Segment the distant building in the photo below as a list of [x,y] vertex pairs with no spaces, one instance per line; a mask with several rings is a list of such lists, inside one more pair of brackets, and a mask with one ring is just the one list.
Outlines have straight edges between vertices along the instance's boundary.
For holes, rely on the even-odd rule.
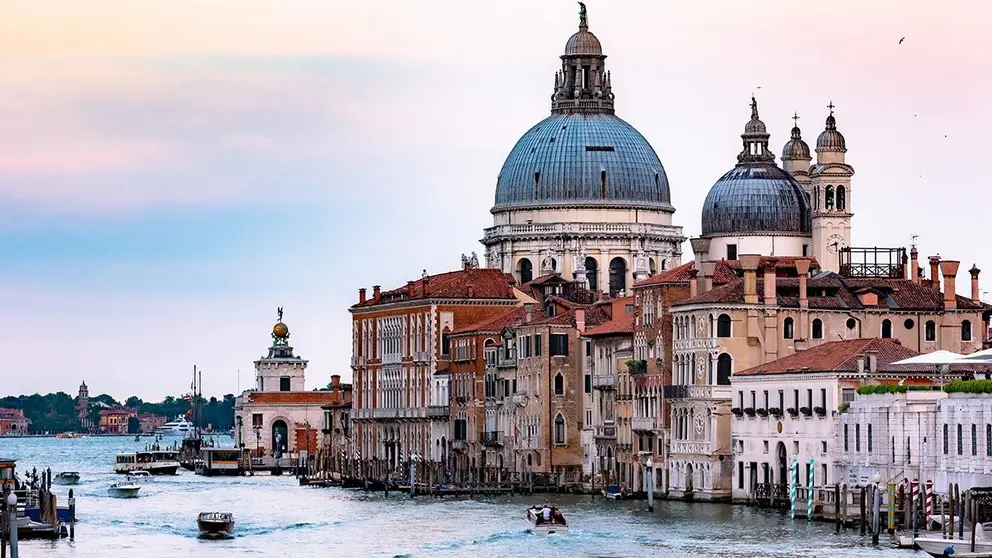
[[128,434],[128,426],[130,418],[137,418],[137,409],[122,407],[117,408],[106,409],[99,411],[99,419],[98,428],[101,433],[110,434]]
[[24,412],[20,409],[0,408],[0,436],[27,435],[32,421],[24,416]]
[[81,428],[83,430],[90,430],[93,426],[91,421],[89,418],[89,401],[88,388],[84,380],[79,388],[77,404],[75,408],[77,412],[77,416],[80,422]]
[[354,452],[351,442],[351,432],[352,386],[348,384],[341,384],[339,375],[331,375],[331,392],[332,400],[322,406],[324,417],[320,447],[324,458],[335,464],[331,469],[340,471],[344,470],[344,463],[354,459]]
[[167,418],[150,413],[143,413],[138,416],[140,427],[140,432],[145,433],[152,433],[160,426],[167,422]]

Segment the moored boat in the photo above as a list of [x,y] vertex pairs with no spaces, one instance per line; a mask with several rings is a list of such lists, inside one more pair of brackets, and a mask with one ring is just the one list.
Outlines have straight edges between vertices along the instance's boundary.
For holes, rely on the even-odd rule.
[[52,480],[52,484],[67,485],[73,485],[78,484],[81,475],[77,472],[71,471],[65,471],[57,474]]
[[86,437],[83,434],[70,432],[66,432],[62,433],[58,433],[55,438],[62,439],[71,439],[82,438]]
[[608,487],[602,491],[602,495],[609,499],[618,500],[622,500],[626,499],[630,497],[630,492],[624,487],[613,485]]
[[120,498],[136,498],[140,489],[140,486],[132,482],[121,482],[113,484],[109,487],[108,492],[110,496]]
[[[546,535],[555,534],[563,534],[568,532],[567,523],[562,513],[557,508],[546,505],[544,506],[533,506],[527,509],[527,517],[534,527],[534,533]],[[548,519],[545,519],[544,509],[548,510]]]
[[194,425],[183,416],[179,416],[174,420],[166,423],[156,428],[153,433],[157,436],[170,437],[186,437],[194,432]]
[[233,514],[225,512],[202,512],[198,515],[197,524],[200,535],[204,537],[222,538],[233,537],[235,520],[234,522]]

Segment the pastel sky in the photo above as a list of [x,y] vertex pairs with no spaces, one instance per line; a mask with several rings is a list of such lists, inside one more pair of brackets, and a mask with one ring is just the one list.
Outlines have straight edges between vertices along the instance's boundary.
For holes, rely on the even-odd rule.
[[[577,25],[577,6],[572,0],[277,1],[34,0],[4,3],[0,27],[0,346],[3,356],[0,395],[74,389],[85,379],[92,392],[157,399],[186,390],[194,363],[204,371],[204,390],[220,396],[251,384],[253,361],[265,353],[277,306],[283,305],[297,353],[310,360],[307,387],[323,386],[335,372],[350,379],[350,317],[347,311],[362,286],[396,287],[421,274],[457,268],[461,252],[479,251],[501,163],[518,137],[546,114],[562,47]],[[992,38],[987,31],[992,4],[984,0],[943,3],[902,0],[699,2],[588,0],[590,29],[602,40],[612,74],[618,115],[635,125],[657,150],[670,178],[676,220],[690,237],[700,232],[699,209],[710,185],[734,164],[753,92],[777,150],[786,140],[796,110],[807,141],[814,143],[832,99],[856,172],[851,193],[855,245],[907,246],[915,233],[921,253],[962,260],[961,285],[972,262],[986,270],[983,281],[992,291],[992,253],[986,247],[988,128],[992,115]]]

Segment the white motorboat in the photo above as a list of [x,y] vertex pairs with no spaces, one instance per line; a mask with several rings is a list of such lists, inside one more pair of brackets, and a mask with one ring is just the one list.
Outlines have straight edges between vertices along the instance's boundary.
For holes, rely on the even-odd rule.
[[[549,535],[552,534],[563,534],[568,532],[567,524],[563,515],[557,508],[547,505],[543,506],[534,506],[527,509],[527,518],[534,526],[533,530],[535,534]],[[544,508],[550,509],[549,515],[550,519],[544,520]]]
[[150,472],[143,470],[134,470],[127,473],[126,482],[134,483],[143,482],[149,482],[154,480],[154,478]]
[[52,480],[52,484],[67,485],[77,485],[80,479],[80,474],[77,472],[65,471],[57,474]]
[[940,534],[922,536],[914,539],[915,545],[932,556],[940,558],[951,555],[955,557],[983,558],[992,558],[992,540],[985,535],[985,530],[989,525],[977,524],[974,535],[975,540],[974,551],[972,549],[972,534],[970,528],[963,533],[963,538],[954,537],[948,538]]
[[120,483],[115,483],[109,487],[108,492],[110,496],[120,498],[136,498],[141,487],[133,482],[122,482]]
[[179,416],[174,420],[166,423],[156,428],[154,432],[155,436],[172,437],[186,437],[194,433],[195,429],[194,425],[183,416]]

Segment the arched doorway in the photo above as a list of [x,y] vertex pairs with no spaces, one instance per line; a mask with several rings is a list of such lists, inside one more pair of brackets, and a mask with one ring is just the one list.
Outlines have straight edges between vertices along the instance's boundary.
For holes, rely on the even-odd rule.
[[585,265],[586,275],[589,290],[594,292],[598,290],[598,263],[596,259],[591,257],[586,257],[584,265]]
[[731,380],[730,382],[732,367],[732,360],[729,354],[723,353],[719,355],[717,363],[717,385],[731,385]]
[[694,489],[693,476],[693,468],[692,463],[688,463],[686,467],[686,471],[685,490],[686,493],[692,493]]
[[609,287],[611,296],[615,296],[621,291],[626,290],[626,274],[627,268],[625,259],[618,257],[612,259],[609,266]]
[[272,450],[277,458],[281,457],[287,450],[288,438],[288,427],[285,421],[281,420],[275,420],[272,425]]
[[788,477],[787,454],[785,444],[782,442],[778,442],[776,451],[778,470],[778,484],[783,485],[788,485]]
[[522,258],[519,263],[519,280],[521,284],[530,282],[533,278],[533,267],[531,261],[527,258]]

